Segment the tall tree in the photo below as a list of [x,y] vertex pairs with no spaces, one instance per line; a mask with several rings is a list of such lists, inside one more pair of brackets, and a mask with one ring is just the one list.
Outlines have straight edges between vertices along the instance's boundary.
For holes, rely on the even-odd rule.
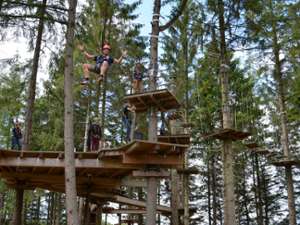
[[79,225],[79,221],[77,205],[76,177],[75,165],[74,150],[73,110],[73,58],[74,38],[75,24],[76,12],[77,0],[69,0],[68,23],[66,37],[65,61],[64,80],[65,96],[64,105],[65,109],[64,114],[64,136],[65,158],[65,181],[66,199],[67,221],[67,225]]

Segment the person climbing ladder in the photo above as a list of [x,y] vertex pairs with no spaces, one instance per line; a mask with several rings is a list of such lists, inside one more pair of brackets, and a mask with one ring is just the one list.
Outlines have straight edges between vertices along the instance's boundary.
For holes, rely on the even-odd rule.
[[85,63],[84,65],[83,63],[84,78],[81,83],[83,85],[87,85],[89,82],[89,72],[93,72],[97,74],[98,74],[97,81],[100,85],[104,78],[110,65],[114,64],[112,63],[119,64],[122,62],[123,58],[127,56],[127,51],[122,51],[122,55],[119,59],[115,59],[109,55],[111,48],[110,46],[107,42],[103,45],[102,50],[103,55],[93,55],[86,52],[84,47],[83,45],[79,45],[78,47],[80,51],[82,51],[85,56],[88,60],[93,60],[97,63],[94,65]]

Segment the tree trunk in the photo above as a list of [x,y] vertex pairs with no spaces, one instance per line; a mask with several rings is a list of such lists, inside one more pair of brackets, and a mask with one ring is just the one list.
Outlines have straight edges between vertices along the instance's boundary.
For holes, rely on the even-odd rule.
[[207,161],[207,175],[208,173],[207,180],[207,186],[208,192],[207,196],[208,206],[208,225],[211,225],[212,224],[211,217],[212,219],[211,212],[211,173],[212,169],[210,169],[211,160],[209,158]]
[[[232,123],[229,102],[229,80],[227,71],[228,63],[227,55],[226,50],[225,29],[224,12],[224,4],[223,0],[218,0],[218,10],[220,38],[220,71],[221,81],[222,103],[222,110],[223,128],[232,128]],[[233,163],[234,157],[232,149],[232,140],[227,139],[223,143],[223,150],[222,154],[223,162],[224,191],[224,225],[236,225],[235,216],[235,203],[234,186],[234,182]]]
[[171,197],[171,204],[172,212],[171,217],[172,225],[179,225],[179,217],[178,213],[179,205],[179,188],[178,190],[179,178],[176,169],[172,169],[171,172],[171,192],[172,190]]
[[20,188],[21,189],[16,189],[16,201],[15,212],[13,218],[12,224],[15,225],[21,225],[22,223],[22,215],[23,203],[23,199],[24,189]]
[[265,220],[264,220],[266,225],[270,224],[269,223],[269,203],[268,196],[267,183],[265,175],[265,171],[263,167],[262,168],[262,173],[261,171],[262,177],[263,187],[263,191],[264,207],[265,205],[264,210],[264,216]]
[[[154,5],[152,21],[152,29],[150,43],[150,54],[151,58],[150,65],[150,81],[149,86],[152,91],[156,89],[156,79],[158,72],[158,46],[159,24],[159,17],[161,5],[161,0],[155,0]],[[146,219],[146,225],[156,225],[157,191],[157,187],[158,183],[156,178],[152,177],[147,179],[147,196]],[[148,130],[148,137],[149,141],[157,141],[157,126],[156,107],[150,107],[150,114]]]
[[212,160],[212,189],[213,191],[212,196],[213,194],[212,198],[213,212],[213,218],[212,223],[213,225],[217,225],[217,200],[216,179],[215,162],[215,155],[213,155]]
[[41,203],[40,205],[41,201],[41,197],[39,196],[38,195],[37,203],[36,216],[36,220],[39,225],[40,221],[39,222],[40,218],[40,209]]
[[[273,51],[275,62],[275,68],[274,75],[277,82],[278,102],[280,118],[281,130],[281,144],[283,148],[284,156],[288,158],[290,156],[289,143],[287,123],[286,108],[284,88],[282,72],[282,67],[280,59],[280,46],[278,41],[277,30],[277,26],[275,20],[271,20],[272,22],[272,31]],[[289,225],[296,225],[296,220],[295,201],[294,196],[293,177],[292,170],[291,166],[286,166],[285,169],[287,184],[288,199],[289,217]],[[272,0],[270,0],[270,10],[273,15],[273,9]]]
[[61,207],[61,193],[56,193],[57,198],[56,199],[56,203],[55,218],[54,225],[60,225],[60,221]]
[[255,154],[255,167],[256,173],[257,185],[257,189],[258,209],[258,215],[257,221],[258,225],[263,225],[263,206],[261,190],[262,189],[261,184],[261,180],[259,168],[259,163],[257,154]]
[[42,6],[36,14],[40,14],[40,18],[39,20],[37,37],[36,42],[33,59],[32,73],[30,78],[29,85],[28,93],[27,108],[25,120],[25,128],[22,146],[22,150],[29,150],[30,148],[31,137],[32,131],[32,117],[34,109],[34,105],[36,92],[36,84],[38,68],[40,55],[41,46],[44,27],[44,15],[46,10],[46,6],[47,0],[43,0]]
[[157,198],[157,189],[158,185],[157,178],[153,177],[149,177],[151,178],[147,178],[147,198],[146,217],[146,225],[156,225],[156,220]]
[[67,225],[79,225],[77,205],[76,177],[75,167],[74,150],[73,111],[73,44],[74,40],[75,20],[77,0],[69,0],[68,21],[67,33],[66,38],[66,47],[64,79],[65,104],[64,105],[64,128],[65,162],[65,179],[66,201]]
[[[0,209],[4,209],[4,203],[5,197],[4,199],[5,195],[4,193],[0,193]],[[0,224],[4,224],[4,217],[5,219],[4,214],[4,210],[0,211]]]
[[[43,0],[43,4],[42,6],[37,13],[39,13],[41,16],[39,20],[36,43],[34,52],[32,72],[29,84],[28,94],[27,107],[26,115],[25,120],[25,129],[24,133],[22,146],[22,150],[28,150],[31,139],[32,127],[32,116],[34,108],[35,95],[36,91],[36,83],[38,67],[39,60],[42,40],[43,31],[44,27],[44,16],[43,16],[45,13],[47,0]],[[21,202],[16,202],[17,204],[21,204],[20,206],[16,206],[15,208],[14,217],[14,225],[20,225],[20,221],[22,221],[22,207],[23,203]],[[24,190],[23,190],[19,188],[17,189],[16,190],[16,194],[19,198],[23,200],[23,196],[22,198],[19,196],[24,193]],[[21,210],[18,208],[21,207]]]

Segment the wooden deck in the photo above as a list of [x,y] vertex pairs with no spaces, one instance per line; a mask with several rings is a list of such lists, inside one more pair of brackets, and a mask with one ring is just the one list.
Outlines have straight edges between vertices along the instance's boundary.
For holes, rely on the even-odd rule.
[[246,138],[250,135],[250,133],[241,131],[239,131],[232,129],[221,129],[209,134],[203,135],[203,139],[214,139],[227,140],[231,140],[235,141],[242,140]]
[[161,142],[173,143],[178,144],[189,145],[190,143],[190,135],[186,134],[181,134],[183,135],[170,135],[162,136],[158,136],[158,141]]
[[283,159],[280,159],[272,161],[271,162],[273,165],[278,167],[293,166],[300,167],[300,159],[290,158],[292,159],[285,158],[281,158]]
[[143,112],[147,111],[150,106],[155,106],[160,111],[167,111],[171,109],[176,109],[180,107],[180,105],[178,101],[174,95],[169,91],[166,89],[162,89],[164,90],[159,90],[148,92],[140,93],[138,94],[126,95],[124,99],[125,101],[129,101],[130,104],[135,106],[136,108],[136,112]]
[[[115,149],[105,149],[98,152],[75,152],[75,161],[77,189],[79,196],[84,196],[88,193],[105,193],[113,194],[117,193],[122,183],[123,178],[132,175],[133,171],[142,169],[147,165],[157,165],[163,168],[182,168],[184,153],[188,146],[175,144],[144,141],[136,141]],[[0,150],[0,176],[9,186],[14,187],[22,186],[25,189],[32,189],[39,188],[51,191],[61,192],[65,192],[64,169],[65,164],[63,152],[31,151],[22,151]]]

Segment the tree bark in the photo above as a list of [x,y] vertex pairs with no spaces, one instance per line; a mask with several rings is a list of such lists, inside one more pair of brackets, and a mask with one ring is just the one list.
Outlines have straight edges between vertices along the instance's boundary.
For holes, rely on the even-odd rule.
[[[226,30],[224,18],[224,4],[223,0],[218,0],[218,11],[220,38],[220,71],[221,81],[222,103],[222,112],[223,128],[232,128],[232,123],[229,102],[229,81],[227,69],[228,69],[228,62],[226,50],[225,30]],[[235,205],[234,184],[234,180],[233,165],[234,155],[232,149],[232,140],[227,139],[223,143],[223,150],[222,154],[223,162],[224,191],[224,225],[236,225],[235,214]]]
[[[4,209],[4,205],[5,195],[4,193],[0,193],[0,209]],[[0,212],[0,224],[4,224],[4,210]]]
[[[277,82],[278,102],[280,116],[281,134],[281,143],[285,157],[290,158],[289,141],[287,123],[286,108],[284,88],[282,71],[282,67],[280,59],[280,45],[278,39],[276,20],[272,20],[272,31],[273,51],[275,63],[275,68],[274,75]],[[286,166],[285,169],[287,184],[288,199],[289,217],[289,225],[296,225],[296,216],[295,203],[294,194],[293,177],[292,170],[291,166]],[[273,7],[272,0],[270,0],[270,10],[273,15]]]
[[[34,52],[33,61],[32,72],[31,77],[29,83],[28,96],[27,105],[27,109],[25,119],[25,129],[24,133],[22,146],[22,150],[29,150],[29,145],[31,140],[32,126],[32,117],[34,109],[35,96],[36,90],[36,83],[38,68],[40,53],[41,48],[42,38],[44,27],[44,15],[46,10],[46,6],[47,0],[43,0],[43,4],[37,13],[41,15],[38,26],[36,43]],[[13,225],[20,225],[22,220],[22,210],[23,202],[17,201],[18,200],[24,200],[19,196],[24,194],[24,190],[19,187],[16,191],[16,196],[20,197],[16,200],[16,204],[22,204],[15,207]],[[19,209],[21,206],[21,210]]]
[[210,169],[211,160],[209,158],[207,161],[207,175],[208,173],[207,180],[207,188],[208,192],[207,196],[208,206],[208,225],[211,225],[212,224],[211,217],[212,219],[211,212],[211,173],[212,169]]
[[217,193],[216,187],[217,189],[216,182],[217,182],[216,179],[215,159],[215,155],[213,155],[212,158],[212,189],[213,191],[212,196],[213,194],[212,198],[213,212],[213,216],[212,223],[213,225],[217,225],[217,195],[216,191]]
[[13,218],[12,224],[15,225],[21,225],[22,223],[22,217],[23,201],[24,189],[20,188],[21,189],[16,189],[16,201],[15,212]]
[[38,68],[40,55],[42,39],[44,27],[44,15],[46,11],[46,6],[47,0],[43,0],[43,4],[38,13],[38,14],[42,15],[41,16],[39,20],[37,37],[36,42],[33,59],[32,73],[30,78],[29,85],[28,93],[27,108],[25,120],[25,128],[22,146],[22,150],[28,150],[30,149],[30,145],[32,132],[32,119],[34,108],[35,99],[36,93],[36,84]]
[[179,216],[178,212],[179,206],[179,188],[178,190],[179,178],[176,169],[172,169],[171,172],[171,192],[172,190],[171,197],[171,204],[172,212],[171,217],[172,225],[179,225]]
[[64,135],[65,157],[65,179],[66,199],[67,221],[67,225],[79,225],[77,205],[76,177],[75,167],[74,150],[73,111],[73,53],[75,22],[77,0],[69,0],[68,23],[66,39],[65,67],[64,76],[64,92],[65,96],[64,113]]

